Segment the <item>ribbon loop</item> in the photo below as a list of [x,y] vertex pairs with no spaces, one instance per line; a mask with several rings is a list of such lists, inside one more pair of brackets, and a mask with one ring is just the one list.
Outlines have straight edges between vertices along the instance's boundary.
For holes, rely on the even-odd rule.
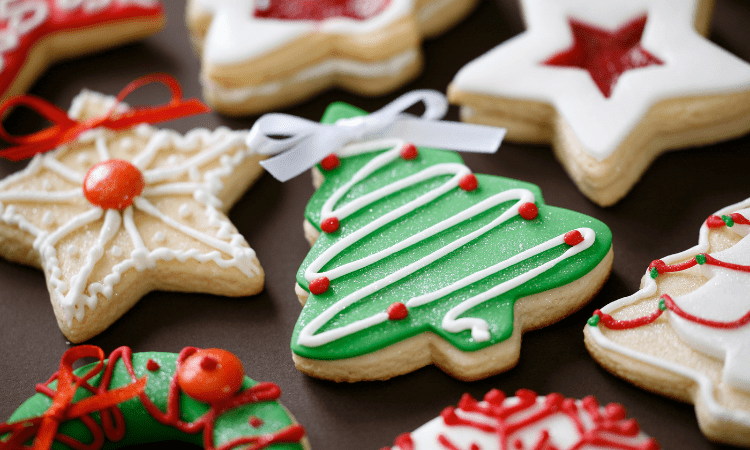
[[[332,124],[324,124],[281,113],[267,114],[258,119],[252,128],[246,141],[247,145],[262,154],[275,156],[260,163],[279,181],[287,181],[312,167],[326,156],[351,143],[366,140],[393,138],[401,138],[419,146],[485,153],[495,153],[505,134],[505,130],[493,127],[440,120],[447,112],[448,104],[443,94],[430,90],[416,90],[403,95],[379,110],[368,115],[341,119]],[[425,112],[417,118],[404,113],[406,109],[421,102],[425,104]],[[277,140],[271,136],[287,136]]]
[[[180,83],[172,76],[165,74],[152,74],[137,79],[127,85],[118,95],[114,104],[105,115],[80,122],[70,119],[65,111],[45,100],[31,95],[25,95],[13,97],[0,106],[0,116],[12,107],[22,105],[30,108],[54,124],[50,127],[26,136],[11,136],[0,124],[0,136],[8,142],[18,145],[0,151],[0,157],[15,161],[29,158],[39,153],[46,152],[74,139],[83,132],[98,127],[104,127],[114,130],[122,130],[140,123],[156,123],[202,113],[209,111],[208,107],[196,99],[183,100]],[[160,106],[132,109],[121,113],[117,113],[117,108],[125,97],[142,86],[156,82],[163,84],[169,88],[171,95],[169,102]]]

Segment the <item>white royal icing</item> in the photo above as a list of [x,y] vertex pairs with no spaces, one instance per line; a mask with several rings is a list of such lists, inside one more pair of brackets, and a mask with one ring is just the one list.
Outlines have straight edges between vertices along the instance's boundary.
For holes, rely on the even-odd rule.
[[[708,350],[713,348],[719,351],[709,353],[714,357],[725,359],[724,369],[730,372],[723,374],[723,380],[740,389],[748,390],[747,348],[748,324],[733,333],[729,330],[709,330],[692,323],[678,331],[685,324],[676,319],[677,315],[670,312],[669,321],[683,339],[687,332],[696,333],[695,337],[687,336],[687,343],[700,351]],[[588,328],[597,344],[604,348],[693,380],[697,383],[703,404],[712,416],[718,416],[727,421],[750,427],[750,412],[727,408],[719,403],[714,395],[715,385],[707,375],[695,369],[641,352],[614,342],[603,334],[598,326]],[[731,298],[723,299],[713,296],[714,286],[708,286],[706,290],[712,293],[708,300],[714,307],[711,312],[702,308],[698,310],[692,293],[675,298],[676,303],[702,315],[721,320],[735,320],[746,313],[750,304],[745,289],[745,295],[736,296],[734,291]],[[622,308],[654,295],[657,289],[657,284],[647,271],[642,280],[642,288],[632,295],[613,302],[602,308],[602,312],[610,314]],[[666,264],[673,264],[709,250],[708,233],[709,229],[705,221],[700,228],[698,245],[685,251],[662,258]],[[741,242],[723,252],[718,252],[715,256],[721,258],[727,257],[747,261],[747,254],[738,255],[749,244],[746,236]],[[750,198],[720,210],[715,214],[720,216],[743,210],[750,215]],[[714,274],[710,282],[725,279],[724,269],[716,267],[705,268]],[[732,360],[726,359],[728,354],[733,354],[741,348],[745,349],[745,356]],[[748,226],[736,225],[730,229],[738,227],[735,231],[742,235],[748,235]],[[735,282],[746,283],[745,276],[737,277]],[[729,339],[726,343],[718,344],[717,339]],[[739,284],[726,290],[720,290],[731,293]],[[740,342],[740,336],[744,336],[744,342]],[[701,302],[708,301],[705,296]],[[732,250],[739,245],[738,251]],[[726,308],[726,313],[719,311]]]
[[[311,321],[299,332],[298,343],[308,347],[317,347],[386,321],[390,318],[385,311],[340,327],[317,332],[339,313],[370,295],[404,278],[474,240],[516,216],[520,205],[535,201],[534,194],[525,189],[513,189],[498,193],[398,243],[359,260],[322,272],[322,268],[339,254],[358,241],[416,209],[437,199],[442,195],[458,187],[460,179],[472,172],[466,165],[457,163],[444,163],[430,166],[417,173],[389,184],[336,208],[336,204],[358,183],[389,163],[399,158],[404,140],[378,140],[346,146],[337,154],[347,156],[374,151],[392,146],[389,150],[375,157],[356,172],[349,181],[337,189],[325,202],[321,211],[322,220],[335,216],[340,221],[392,193],[442,175],[454,175],[440,186],[385,214],[338,241],[319,255],[305,271],[305,280],[310,281],[326,276],[331,281],[371,265],[383,259],[510,200],[518,200],[515,204],[486,225],[393,273],[340,299]],[[553,267],[558,263],[590,247],[595,239],[595,232],[588,228],[579,228],[585,241],[567,249],[562,255],[491,289],[465,300],[448,311],[442,321],[442,327],[451,334],[471,329],[472,339],[485,342],[491,338],[486,320],[459,316],[475,306],[523,284]],[[564,243],[562,235],[520,253],[509,259],[475,273],[446,287],[411,299],[406,302],[407,308],[421,307],[502,270]]]
[[[10,225],[14,225],[34,236],[34,248],[40,253],[43,268],[47,271],[54,301],[58,302],[64,312],[63,320],[71,325],[73,319],[83,321],[86,305],[90,309],[96,308],[99,294],[110,299],[123,273],[131,268],[142,271],[155,267],[157,262],[175,260],[182,262],[190,259],[202,263],[211,262],[222,268],[235,267],[248,277],[260,274],[260,269],[254,262],[255,253],[218,210],[223,205],[216,195],[222,188],[224,179],[231,176],[236,166],[254,153],[244,145],[247,132],[234,132],[222,127],[212,132],[205,129],[195,129],[183,136],[169,130],[160,130],[146,125],[136,127],[137,134],[148,138],[148,144],[130,161],[143,172],[146,185],[141,195],[135,198],[133,204],[122,211],[106,210],[88,203],[81,188],[66,191],[14,190],[11,186],[20,181],[36,177],[43,168],[71,182],[82,185],[85,174],[70,168],[57,159],[65,149],[61,148],[33,158],[26,169],[0,182],[0,220]],[[213,249],[206,253],[196,249],[181,250],[164,247],[149,248],[132,218],[135,209],[163,223],[165,232],[188,236]],[[186,193],[203,206],[208,223],[224,232],[213,236],[178,221],[158,209],[152,201]],[[71,275],[64,274],[58,258],[58,243],[73,232],[87,226],[95,226],[99,221],[101,226],[92,245],[83,255],[84,263]],[[46,213],[41,218],[41,226],[55,221],[60,225],[48,234],[17,212],[13,202],[57,205],[75,202],[90,207],[62,223]],[[105,254],[105,247],[123,229],[134,248],[128,255],[118,246],[113,246],[109,254],[119,260],[108,274],[96,282],[89,277]],[[108,145],[118,139],[117,134],[96,130],[78,137],[79,142],[94,142],[99,159],[109,159]],[[177,165],[155,165],[156,153],[165,146],[174,146],[178,151],[195,151],[200,144],[206,147]],[[113,105],[115,99],[84,91],[74,102],[69,114],[75,119],[82,112],[87,101]],[[192,171],[198,174],[197,181],[188,183],[171,181]],[[154,242],[166,241],[163,231],[157,231]],[[218,161],[218,167],[208,169],[204,167]]]
[[[750,89],[750,65],[699,35],[693,27],[698,0],[636,0],[614,1],[586,0],[522,0],[522,8],[528,27],[527,31],[505,42],[462,68],[452,82],[459,90],[507,98],[544,102],[552,105],[575,134],[586,152],[602,161],[613,153],[654,103],[667,98],[702,95],[713,95]],[[646,13],[647,20],[641,41],[641,47],[665,63],[624,72],[619,78],[609,98],[603,96],[585,69],[552,67],[541,63],[554,55],[571,47],[573,40],[568,20],[572,18],[609,30],[613,30]]]

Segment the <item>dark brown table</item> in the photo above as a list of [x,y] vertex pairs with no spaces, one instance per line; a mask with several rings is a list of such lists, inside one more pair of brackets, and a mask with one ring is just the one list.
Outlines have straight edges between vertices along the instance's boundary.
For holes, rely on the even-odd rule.
[[[238,354],[252,378],[277,382],[283,389],[282,401],[306,427],[313,449],[378,449],[393,442],[395,435],[415,429],[468,392],[479,397],[493,387],[509,392],[525,387],[541,393],[558,392],[577,399],[593,393],[603,402],[622,402],[645,430],[657,438],[665,449],[714,449],[723,447],[709,442],[699,432],[692,406],[651,394],[608,374],[590,358],[582,342],[582,328],[594,309],[636,291],[649,261],[694,246],[701,221],[717,209],[750,196],[747,178],[750,173],[750,136],[712,146],[679,151],[660,156],[633,191],[616,206],[602,210],[580,194],[547,147],[505,144],[496,155],[465,155],[466,164],[480,172],[515,178],[540,185],[547,203],[583,212],[607,222],[614,234],[615,259],[613,273],[602,291],[587,307],[557,324],[524,336],[520,363],[514,370],[474,383],[459,382],[431,366],[386,382],[341,384],[309,378],[294,369],[289,348],[293,326],[301,309],[293,290],[296,270],[309,248],[301,229],[303,209],[313,190],[307,173],[283,185],[266,174],[240,199],[229,216],[257,253],[267,273],[265,292],[250,298],[226,298],[208,295],[152,292],[105,332],[88,342],[110,351],[125,344],[135,351],[178,351],[185,346],[223,347]],[[42,271],[0,260],[0,421],[6,420],[14,409],[34,392],[34,384],[46,380],[58,367],[60,355],[70,346],[55,324]],[[170,72],[181,81],[187,96],[200,96],[199,64],[186,35],[183,1],[165,1],[169,20],[164,31],[139,43],[54,66],[34,85],[32,92],[65,108],[83,87],[113,95],[134,78],[156,71]],[[465,21],[444,35],[425,43],[426,63],[424,75],[398,91],[380,98],[366,99],[334,89],[285,112],[317,120],[331,101],[346,101],[368,110],[375,110],[406,91],[418,88],[432,88],[444,91],[454,74],[467,62],[524,30],[516,0],[484,1]],[[710,39],[746,60],[750,60],[750,4],[744,0],[717,0]],[[211,128],[223,125],[238,129],[250,128],[256,118],[228,119],[212,113],[164,125],[182,132],[200,126]],[[8,129],[27,129],[39,124],[22,113],[8,119]],[[134,94],[130,103],[148,102],[152,94],[166,100],[166,93],[146,91]],[[20,170],[25,164],[0,161],[0,176]],[[457,109],[452,107],[448,118],[457,120]]]

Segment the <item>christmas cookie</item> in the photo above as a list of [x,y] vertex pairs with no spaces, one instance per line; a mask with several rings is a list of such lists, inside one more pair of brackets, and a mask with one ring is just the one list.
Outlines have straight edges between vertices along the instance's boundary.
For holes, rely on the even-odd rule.
[[750,443],[750,304],[750,198],[709,216],[700,229],[698,245],[688,250],[652,262],[643,278],[641,290],[633,295],[611,303],[593,316],[584,330],[586,345],[594,358],[611,372],[651,391],[694,404],[701,430],[711,440],[748,447]]
[[189,0],[187,12],[187,22],[196,46],[202,53],[202,80],[205,99],[218,111],[231,115],[260,113],[298,102],[330,87],[336,86],[364,95],[378,95],[394,90],[418,75],[422,67],[421,40],[448,28],[470,11],[477,0],[220,0]]
[[568,450],[581,449],[656,450],[660,448],[658,442],[641,432],[636,419],[626,419],[626,409],[621,404],[611,403],[602,408],[595,397],[589,396],[581,400],[566,398],[558,393],[540,397],[530,390],[518,390],[515,397],[506,398],[503,392],[494,389],[485,395],[483,401],[478,401],[468,394],[464,394],[456,408],[446,407],[438,417],[425,424],[413,432],[399,435],[395,440],[393,447],[386,447],[380,450],[397,450],[470,449],[474,450],[509,449],[551,449]]
[[0,47],[0,101],[10,96],[25,92],[47,67],[57,61],[99,51],[146,37],[159,31],[165,23],[165,17],[160,3],[155,0],[1,0],[0,5],[0,28],[4,36]]
[[704,38],[710,20],[713,0],[623,0],[602,2],[595,0],[521,0],[527,31],[505,42],[461,69],[448,88],[449,101],[461,106],[463,120],[508,127],[508,139],[520,142],[551,143],[557,156],[581,191],[593,201],[603,206],[612,205],[626,195],[656,157],[667,150],[708,144],[741,135],[750,130],[750,65]]
[[[301,450],[310,448],[304,430],[278,401],[282,391],[273,383],[255,381],[245,376],[242,364],[236,356],[225,350],[187,347],[178,354],[155,352],[132,353],[128,347],[117,348],[105,361],[103,349],[85,345],[72,348],[63,355],[59,371],[46,382],[36,386],[37,393],[19,407],[5,424],[0,424],[0,447],[9,450],[33,448],[23,444],[32,443],[35,450],[50,449],[54,442],[56,448],[99,450],[166,440],[183,440],[210,450],[251,449]],[[81,358],[98,358],[99,362],[73,370],[72,365]]]
[[[579,309],[596,294],[608,276],[612,261],[611,234],[605,224],[572,211],[546,206],[536,185],[489,175],[474,174],[457,153],[418,147],[396,138],[355,143],[336,150],[318,166],[324,180],[306,208],[307,235],[317,239],[297,274],[297,290],[304,307],[293,332],[292,351],[298,369],[313,376],[341,381],[386,379],[433,363],[455,377],[467,380],[479,379],[511,368],[518,360],[522,332],[548,325]],[[324,124],[365,114],[346,104],[333,104],[325,114]]]
[[[0,182],[0,255],[10,260],[43,268],[53,308],[62,332],[72,342],[81,342],[103,331],[150,290],[166,290],[236,296],[252,295],[263,289],[264,274],[252,249],[224,214],[261,173],[260,156],[243,145],[246,133],[220,128],[214,131],[195,129],[183,136],[171,130],[160,130],[146,123],[132,124],[157,114],[146,111],[106,118],[116,99],[87,91],[75,98],[69,114],[33,98],[15,102],[31,105],[59,124],[30,138],[16,139],[30,143],[2,151],[7,157],[49,146],[55,150],[33,158],[25,169]],[[193,105],[176,99],[157,111],[178,110]]]

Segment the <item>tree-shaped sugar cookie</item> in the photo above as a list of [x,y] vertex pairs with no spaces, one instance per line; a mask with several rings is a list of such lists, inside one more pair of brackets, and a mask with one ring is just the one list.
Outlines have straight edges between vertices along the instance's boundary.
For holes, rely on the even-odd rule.
[[[324,180],[306,208],[307,235],[316,241],[297,274],[298,294],[305,304],[293,334],[292,347],[297,368],[313,376],[341,381],[390,378],[432,363],[454,376],[466,380],[482,378],[514,366],[519,356],[521,332],[555,322],[581,307],[599,290],[609,273],[612,259],[610,230],[601,222],[575,212],[545,205],[537,186],[495,176],[474,174],[457,153],[416,147],[399,139],[386,139],[347,145],[322,161],[319,169]],[[365,114],[347,105],[337,104],[330,107],[322,122],[327,123]]]
[[593,316],[585,330],[586,343],[593,357],[610,371],[652,391],[695,404],[701,430],[711,439],[736,445],[748,446],[750,442],[750,239],[750,198],[710,216],[701,227],[699,244],[689,250],[652,262],[645,275],[642,289],[633,295],[611,303]]

